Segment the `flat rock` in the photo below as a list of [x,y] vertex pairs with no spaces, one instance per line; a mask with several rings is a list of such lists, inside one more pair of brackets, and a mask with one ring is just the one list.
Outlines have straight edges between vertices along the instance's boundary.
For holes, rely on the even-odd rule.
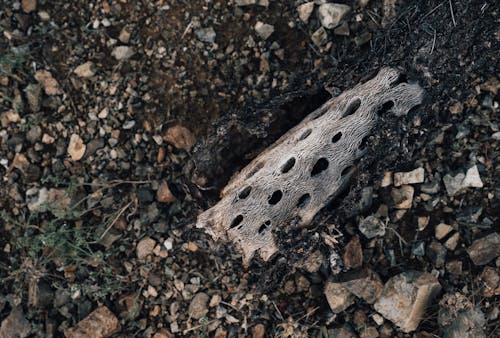
[[40,84],[43,88],[46,94],[50,96],[52,95],[56,95],[61,93],[58,82],[54,79],[52,75],[49,71],[44,70],[40,70],[35,73],[35,78]]
[[209,310],[207,305],[210,298],[207,294],[203,292],[198,292],[193,298],[189,306],[188,312],[191,317],[197,320],[203,317],[207,314]]
[[477,166],[473,166],[467,170],[466,174],[460,173],[454,176],[447,174],[443,177],[443,183],[444,183],[449,196],[453,197],[459,193],[463,189],[471,187],[478,188],[482,188],[483,184],[481,180]]
[[86,146],[83,142],[83,141],[78,134],[72,134],[70,138],[70,141],[67,150],[68,155],[70,156],[73,161],[77,161],[81,159],[84,155],[85,154]]
[[358,271],[352,271],[345,274],[341,276],[341,283],[343,287],[356,296],[363,299],[367,302],[371,304],[377,300],[381,294],[384,287],[380,278],[377,273],[369,269],[365,269]]
[[115,47],[111,53],[111,54],[116,60],[121,61],[126,60],[132,57],[135,53],[134,49],[132,47],[126,46],[119,46]]
[[176,198],[172,193],[169,188],[168,184],[166,181],[162,181],[157,191],[156,197],[158,202],[163,203],[169,203],[173,202],[177,199]]
[[206,28],[202,28],[195,30],[195,34],[198,40],[204,42],[215,43],[216,33],[213,28],[213,27],[210,27]]
[[25,317],[23,313],[21,308],[15,307],[10,313],[2,322],[0,328],[0,338],[13,338],[11,337],[23,338],[27,337],[31,332],[31,325],[29,321]]
[[440,291],[441,287],[436,277],[426,272],[408,271],[395,276],[388,280],[384,287],[383,293],[375,303],[374,308],[387,319],[391,321],[405,332],[410,332],[415,330],[423,317],[426,308],[429,303]]
[[372,215],[367,217],[360,221],[360,222],[358,227],[360,231],[366,238],[370,239],[378,236],[381,237],[385,235],[385,226],[383,222],[378,218]]
[[351,9],[350,6],[342,4],[327,3],[320,5],[318,12],[318,17],[323,27],[328,29],[332,29],[338,26],[345,15],[349,13]]
[[437,225],[435,229],[435,238],[439,240],[440,240],[450,233],[453,229],[451,226],[443,223],[441,223]]
[[118,318],[105,306],[100,306],[81,321],[74,327],[65,330],[64,333],[67,338],[102,338],[109,337],[120,330],[120,326]]
[[354,236],[345,247],[344,250],[343,260],[345,265],[350,268],[357,268],[362,266],[363,262],[363,254],[361,244],[358,236]]
[[399,172],[394,174],[394,186],[399,187],[397,186],[412,184],[424,183],[424,178],[425,172],[424,168],[420,167],[409,172]]
[[297,10],[300,20],[304,22],[305,23],[307,23],[314,9],[315,4],[311,1],[300,5],[297,8]]
[[269,24],[264,23],[260,21],[258,21],[255,25],[255,27],[254,27],[257,34],[261,39],[266,40],[269,38],[274,31],[274,26]]
[[480,239],[475,240],[472,244],[467,250],[467,252],[475,265],[484,265],[488,263],[492,260],[500,255],[500,235],[496,232],[488,235]]
[[327,299],[329,305],[331,309],[334,313],[340,313],[347,309],[347,308],[354,303],[354,295],[341,285],[343,283],[337,283],[330,280],[326,283],[324,293]]
[[74,73],[78,76],[82,78],[89,78],[95,75],[96,71],[96,68],[94,63],[90,61],[89,61],[82,64],[75,68]]
[[153,253],[153,250],[156,245],[156,241],[153,239],[149,237],[144,237],[146,238],[141,239],[137,245],[136,250],[137,257],[140,259],[144,259],[145,258],[149,255]]

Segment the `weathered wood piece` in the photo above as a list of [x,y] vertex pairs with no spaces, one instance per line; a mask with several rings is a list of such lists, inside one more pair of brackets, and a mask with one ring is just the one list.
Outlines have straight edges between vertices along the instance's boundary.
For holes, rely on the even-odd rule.
[[398,116],[405,115],[412,108],[422,102],[424,92],[419,85],[404,82],[398,71],[390,68],[383,68],[374,79],[355,87],[328,101],[281,137],[232,178],[221,194],[221,199],[216,205],[199,215],[196,227],[205,229],[214,239],[232,242],[243,255],[243,259],[247,264],[257,251],[265,262],[277,251],[277,247],[273,230],[289,226],[305,226],[309,224],[318,211],[322,209],[346,184],[354,171],[355,161],[362,156],[366,151],[364,146],[376,123],[380,113],[392,113]]

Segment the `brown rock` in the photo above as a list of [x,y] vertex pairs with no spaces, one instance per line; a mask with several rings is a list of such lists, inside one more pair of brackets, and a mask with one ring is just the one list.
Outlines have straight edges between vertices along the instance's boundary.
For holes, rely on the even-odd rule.
[[95,75],[96,69],[94,63],[90,61],[89,61],[82,64],[75,68],[74,73],[78,76],[82,78],[89,78]]
[[167,142],[173,144],[176,148],[185,150],[186,151],[190,151],[193,145],[195,144],[196,140],[193,134],[186,128],[180,125],[176,125],[171,127],[167,130],[163,136],[163,139]]
[[437,294],[442,289],[435,276],[425,272],[409,271],[400,274],[393,277],[385,284],[383,293],[374,305],[374,308],[387,319],[391,321],[399,327],[405,332],[409,332],[415,330],[418,326],[422,318],[427,305]]
[[136,251],[137,256],[140,260],[145,258],[152,253],[154,248],[156,245],[156,241],[153,239],[149,237],[145,237],[137,244]]
[[397,189],[396,188],[391,191],[391,195],[393,199],[395,204],[395,208],[400,209],[410,209],[412,205],[413,197],[414,193],[414,189],[412,186],[408,185],[404,185]]
[[106,306],[100,306],[81,321],[74,327],[65,330],[64,333],[67,338],[103,338],[108,337],[119,331],[120,327],[118,319]]
[[209,296],[205,293],[201,292],[198,292],[193,298],[189,306],[189,308],[188,312],[191,317],[197,320],[203,317],[208,313],[208,309],[207,304],[209,300]]
[[258,324],[253,328],[252,333],[252,338],[263,338],[265,335],[265,326],[262,324]]
[[60,91],[58,82],[53,78],[51,73],[45,70],[40,70],[35,73],[35,79],[41,84],[44,89],[45,93],[48,95],[56,95],[61,93]]
[[156,196],[158,202],[163,203],[170,203],[175,201],[176,197],[172,194],[166,181],[162,181],[158,189]]
[[337,283],[329,280],[326,284],[324,292],[331,310],[335,313],[340,313],[347,309],[351,305],[353,304],[354,300],[354,295],[350,293],[347,289],[343,287],[341,283]]
[[369,326],[364,328],[363,328],[360,333],[360,338],[374,338],[379,337],[379,334],[377,330],[374,326]]
[[31,330],[31,325],[26,319],[23,313],[21,308],[15,307],[10,313],[2,322],[0,328],[0,338],[8,338],[15,337],[22,338],[26,337],[30,334]]
[[353,268],[357,268],[362,266],[363,262],[363,254],[361,245],[359,237],[355,236],[349,242],[344,249],[344,253],[343,257],[344,263],[347,267]]
[[36,9],[37,5],[37,0],[22,0],[22,1],[21,5],[24,12],[26,13],[30,13],[34,11]]
[[72,134],[70,140],[67,150],[67,151],[69,155],[73,161],[76,161],[81,160],[85,153],[86,147],[79,135],[75,134]]
[[500,275],[498,269],[488,266],[486,266],[482,272],[480,276],[483,286],[483,295],[486,297],[491,297],[500,295]]
[[341,277],[342,281],[342,286],[356,296],[363,299],[367,302],[371,304],[377,300],[381,294],[383,289],[383,285],[381,280],[377,273],[369,269],[364,269],[359,271],[353,271],[345,274]]
[[450,233],[453,229],[451,226],[443,223],[439,223],[441,224],[436,225],[435,231],[435,235],[436,239],[440,240]]
[[472,244],[467,250],[467,252],[475,265],[484,265],[500,255],[500,235],[496,232],[491,234],[480,239],[475,240]]
[[153,338],[174,338],[174,335],[167,330],[165,329],[161,329],[161,330],[153,335]]

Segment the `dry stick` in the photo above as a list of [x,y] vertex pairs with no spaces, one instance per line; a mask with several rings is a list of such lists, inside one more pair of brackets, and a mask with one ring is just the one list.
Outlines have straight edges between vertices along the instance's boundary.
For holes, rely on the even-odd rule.
[[434,49],[436,41],[436,30],[434,30],[434,34],[433,41],[431,49],[430,54],[433,54]]
[[449,0],[449,4],[452,20],[455,27],[456,27],[456,22],[455,20],[453,8],[451,0]]
[[103,233],[101,235],[99,239],[102,239],[108,232],[113,226],[117,221],[119,218],[128,208],[133,202],[134,201],[131,201],[119,211],[113,220]]

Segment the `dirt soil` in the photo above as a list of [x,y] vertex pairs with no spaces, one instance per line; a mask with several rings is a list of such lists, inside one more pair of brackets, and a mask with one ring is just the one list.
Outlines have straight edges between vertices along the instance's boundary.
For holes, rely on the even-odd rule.
[[[404,1],[374,0],[340,1],[350,7],[336,28],[323,28],[319,13],[328,1],[315,1],[307,18],[306,1],[250,0],[217,1],[145,0],[72,1],[8,0],[0,5],[0,211],[0,337],[499,337],[500,268],[500,125],[499,102],[500,9],[496,1]],[[256,259],[246,267],[230,243],[217,243],[195,226],[197,214],[215,204],[230,177],[285,132],[332,96],[372,78],[384,65],[400,69],[408,81],[418,82],[426,91],[424,103],[404,118],[383,118],[368,142],[368,155],[361,160],[350,186],[319,214],[307,229],[276,230],[281,252],[267,263]],[[380,306],[396,276],[410,276],[414,270],[439,284],[439,290],[427,299],[429,303],[414,329],[408,330]],[[424,177],[398,184],[399,174],[422,168]],[[400,311],[411,311],[415,298],[395,300]],[[424,282],[409,281],[408,288],[416,291]],[[332,302],[332,291],[344,290],[343,296]],[[369,234],[364,225],[370,223],[376,235]]]

